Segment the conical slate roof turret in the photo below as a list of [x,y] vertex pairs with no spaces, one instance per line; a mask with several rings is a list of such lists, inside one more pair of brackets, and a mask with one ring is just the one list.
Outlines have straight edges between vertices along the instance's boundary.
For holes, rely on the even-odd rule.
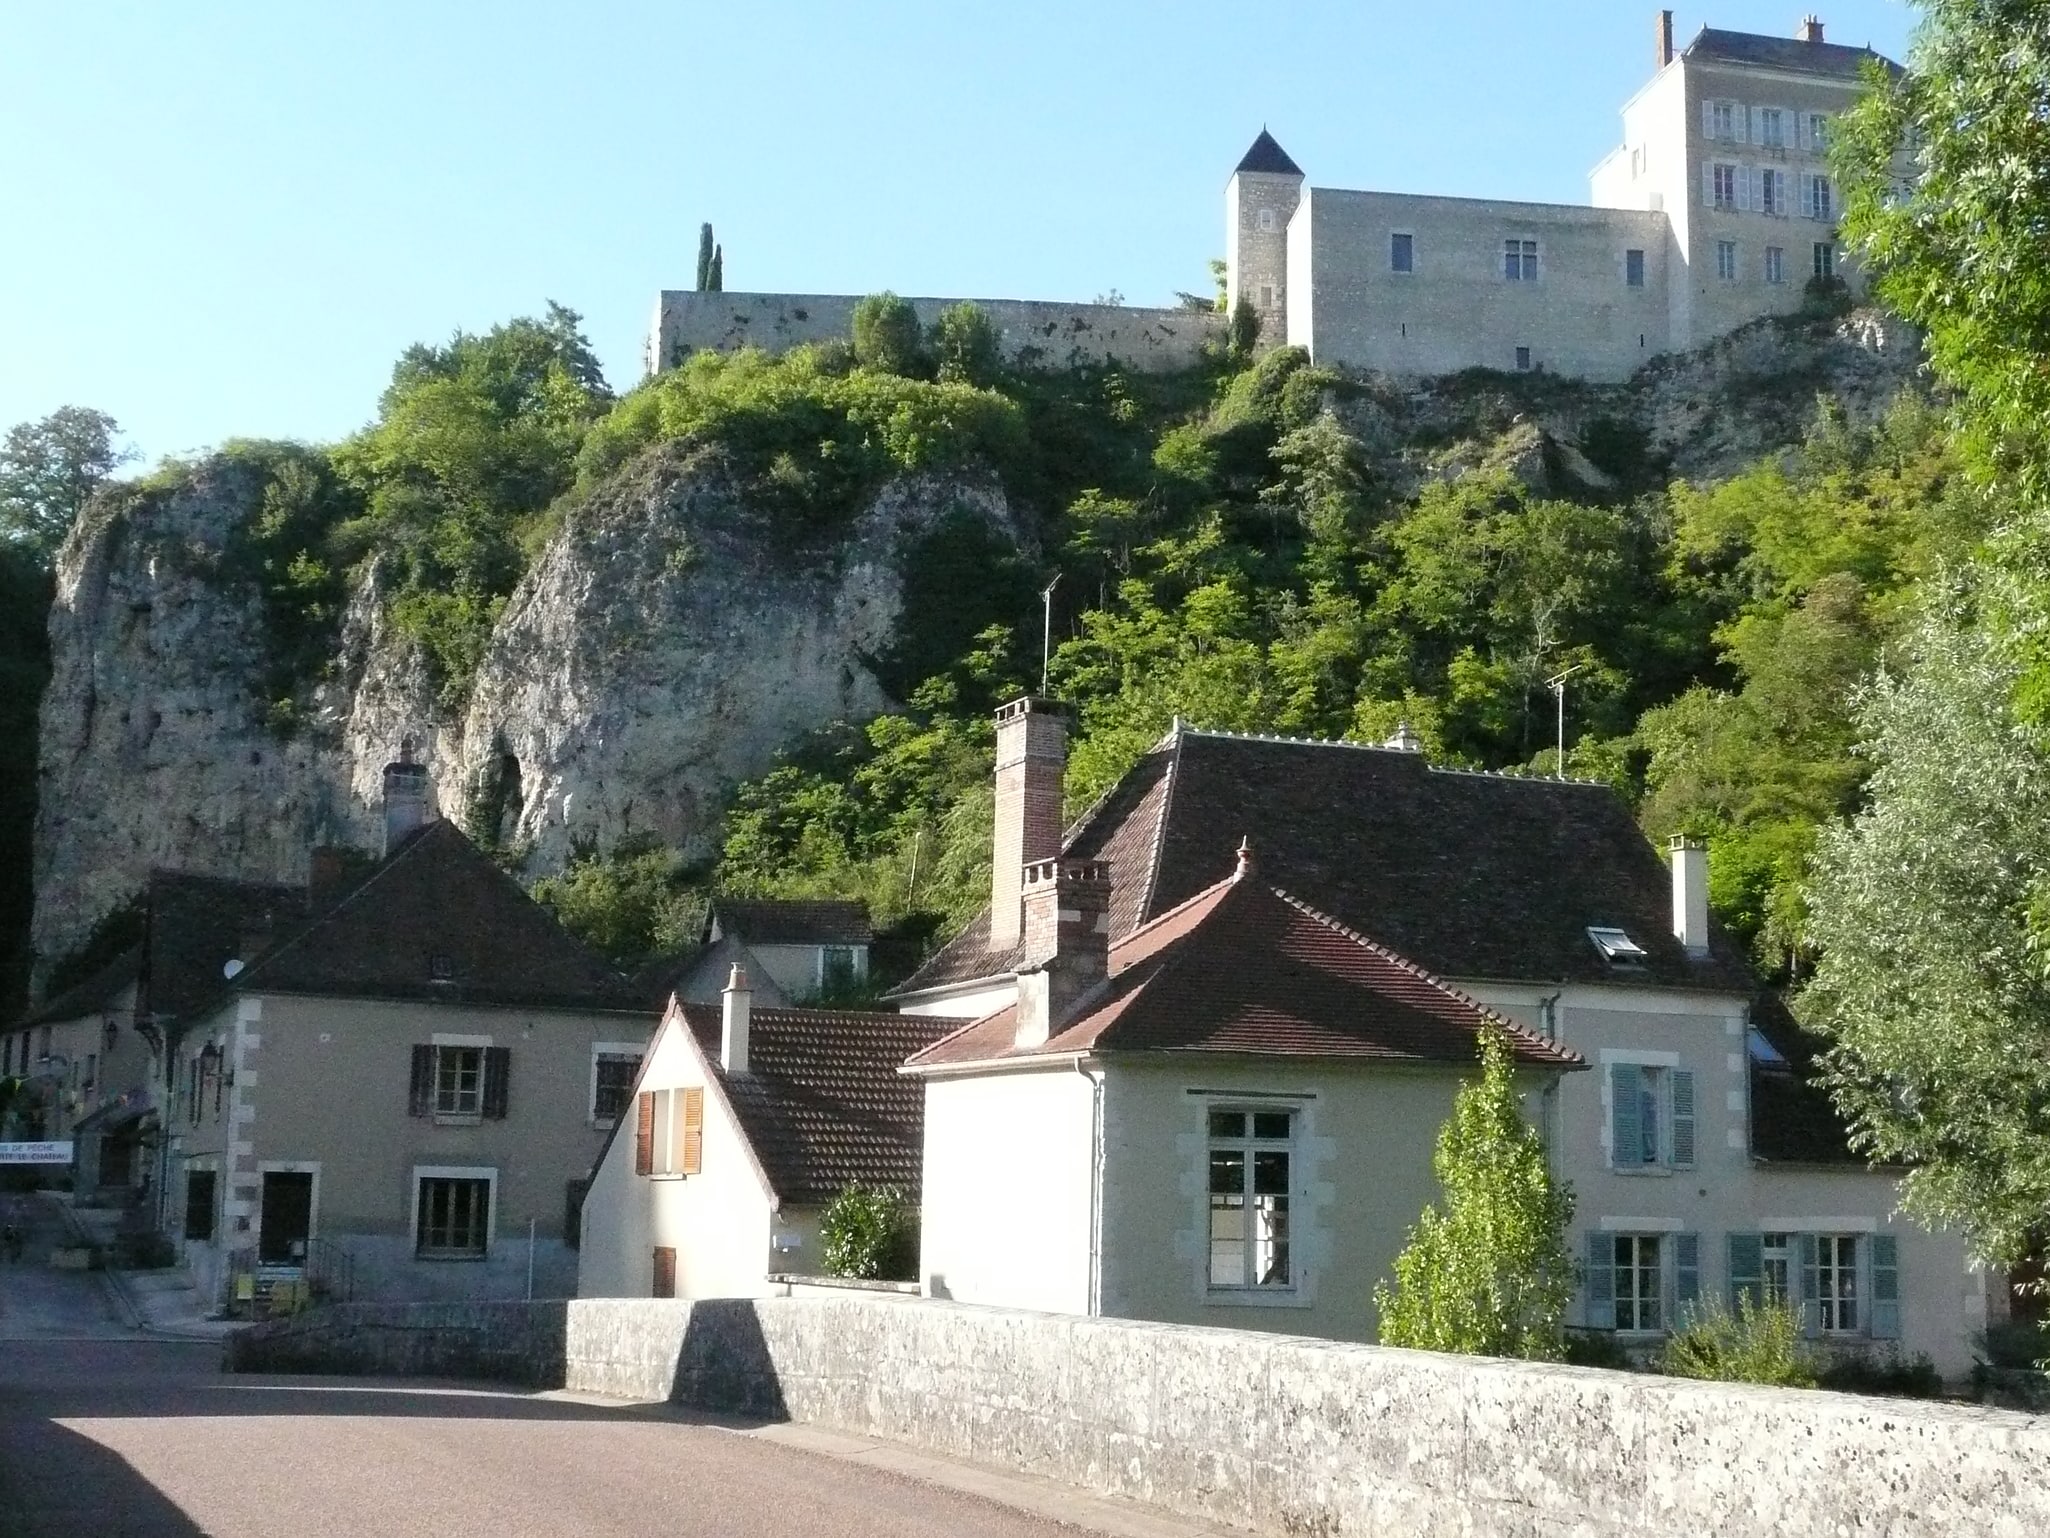
[[1237,173],[1263,173],[1302,176],[1302,171],[1264,126],[1236,168]]

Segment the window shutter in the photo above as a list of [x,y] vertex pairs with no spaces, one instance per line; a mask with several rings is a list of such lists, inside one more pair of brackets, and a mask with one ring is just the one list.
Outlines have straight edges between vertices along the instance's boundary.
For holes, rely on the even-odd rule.
[[1729,1304],[1734,1312],[1747,1296],[1756,1307],[1764,1303],[1763,1262],[1763,1236],[1755,1233],[1732,1233],[1727,1236]]
[[510,1048],[489,1047],[484,1050],[481,1114],[486,1119],[504,1119],[507,1114],[509,1095],[509,1074]]
[[1895,1235],[1877,1234],[1869,1241],[1872,1291],[1871,1332],[1876,1339],[1896,1339],[1900,1338],[1900,1313],[1898,1275],[1898,1241]]
[[1676,1325],[1684,1322],[1678,1315],[1699,1301],[1700,1289],[1699,1236],[1690,1232],[1673,1235],[1675,1305]]
[[1711,141],[1714,137],[1714,101],[1705,99],[1702,103],[1702,137]]
[[656,1096],[651,1092],[642,1092],[637,1095],[637,1115],[634,1150],[634,1167],[636,1175],[645,1176],[651,1175],[653,1171],[655,1106]]
[[1801,206],[1802,218],[1815,218],[1816,201],[1815,196],[1815,182],[1813,176],[1804,174],[1800,179],[1802,201]]
[[1587,1292],[1586,1327],[1596,1329],[1615,1329],[1615,1320],[1613,1261],[1614,1257],[1614,1241],[1611,1235],[1596,1231],[1587,1234],[1586,1288]]
[[1803,1234],[1798,1236],[1801,1277],[1801,1292],[1799,1306],[1800,1321],[1803,1334],[1811,1338],[1820,1336],[1818,1253],[1816,1235]]
[[1704,160],[1702,167],[1702,199],[1704,207],[1715,207],[1714,165],[1712,161]]
[[1675,1070],[1671,1075],[1672,1097],[1671,1129],[1672,1161],[1675,1167],[1693,1167],[1696,1156],[1695,1074],[1690,1070]]
[[1752,109],[1747,105],[1739,104],[1733,107],[1733,130],[1738,142],[1747,144],[1750,140],[1750,117]]
[[429,1044],[415,1044],[412,1048],[409,1105],[409,1116],[424,1117],[431,1113],[434,1087],[435,1049]]
[[682,1110],[682,1154],[680,1172],[686,1176],[701,1173],[703,1112],[704,1091],[700,1086],[681,1090]]
[[651,1295],[656,1298],[674,1298],[676,1294],[676,1253],[673,1247],[664,1246],[653,1249],[653,1274]]
[[1612,1136],[1612,1165],[1618,1169],[1641,1166],[1640,1069],[1632,1064],[1611,1064]]

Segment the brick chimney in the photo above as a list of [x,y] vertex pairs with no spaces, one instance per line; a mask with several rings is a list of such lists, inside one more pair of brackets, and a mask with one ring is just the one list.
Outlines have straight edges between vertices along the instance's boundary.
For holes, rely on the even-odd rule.
[[1705,957],[1708,953],[1708,858],[1706,844],[1701,838],[1675,834],[1669,841],[1673,899],[1673,931],[1691,957]]
[[1673,27],[1673,12],[1669,9],[1658,11],[1655,24],[1655,48],[1656,68],[1662,69],[1672,61],[1674,54]]
[[733,965],[722,996],[721,1066],[727,1073],[747,1073],[749,1069],[749,1047],[752,993],[745,971],[740,965]]
[[429,781],[426,766],[414,762],[411,739],[402,742],[398,759],[383,770],[383,797],[385,820],[385,854],[390,855],[411,834],[428,822]]
[[1073,1013],[1077,1005],[1108,976],[1110,878],[1106,863],[1092,860],[1046,859],[1023,868],[1022,904],[1024,952],[1017,970],[1018,991],[1015,1042],[1021,1048],[1042,1046]]
[[1825,42],[1823,22],[1812,13],[1803,17],[1797,36],[1802,42],[1819,44]]
[[1017,944],[1022,934],[1021,884],[1024,867],[1059,855],[1062,830],[1062,804],[1067,718],[1065,709],[1052,701],[1024,696],[996,712],[995,794],[990,933],[991,948],[1001,950]]

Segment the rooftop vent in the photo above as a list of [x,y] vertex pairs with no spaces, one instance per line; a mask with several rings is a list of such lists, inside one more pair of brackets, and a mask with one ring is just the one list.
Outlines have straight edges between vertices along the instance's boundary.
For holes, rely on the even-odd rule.
[[1614,969],[1641,969],[1648,959],[1648,953],[1620,928],[1591,926],[1586,929],[1587,936],[1606,962]]

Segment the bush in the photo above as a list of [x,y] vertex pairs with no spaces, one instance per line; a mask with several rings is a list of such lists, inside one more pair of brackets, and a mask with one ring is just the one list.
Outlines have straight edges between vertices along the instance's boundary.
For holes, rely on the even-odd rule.
[[2050,1359],[2050,1325],[2037,1321],[2015,1319],[1989,1326],[1978,1338],[1978,1353],[1986,1365],[1996,1369],[2044,1371]]
[[1612,1331],[1570,1328],[1564,1332],[1562,1360],[1569,1365],[1612,1370],[1631,1370],[1636,1364]]
[[822,1257],[827,1274],[861,1280],[915,1280],[918,1260],[918,1214],[903,1192],[893,1187],[867,1187],[857,1182],[849,1185],[828,1207],[821,1220]]
[[921,342],[921,325],[911,303],[887,291],[866,297],[857,303],[852,316],[852,339],[855,356],[861,366],[907,378],[918,377],[924,372]]
[[1818,1374],[1818,1387],[1846,1393],[1909,1398],[1939,1398],[1945,1393],[1942,1379],[1928,1354],[1904,1357],[1898,1347],[1891,1347],[1882,1354],[1856,1353],[1840,1356],[1826,1364]]
[[1694,1310],[1685,1327],[1667,1341],[1658,1363],[1659,1371],[1676,1377],[1791,1387],[1814,1387],[1817,1381],[1816,1365],[1803,1345],[1795,1311],[1776,1304],[1757,1304],[1746,1294],[1734,1314],[1715,1301]]
[[937,365],[937,378],[943,383],[959,383],[985,388],[995,382],[1000,366],[1000,342],[997,330],[986,311],[974,303],[965,301],[944,309],[932,330],[932,349]]

